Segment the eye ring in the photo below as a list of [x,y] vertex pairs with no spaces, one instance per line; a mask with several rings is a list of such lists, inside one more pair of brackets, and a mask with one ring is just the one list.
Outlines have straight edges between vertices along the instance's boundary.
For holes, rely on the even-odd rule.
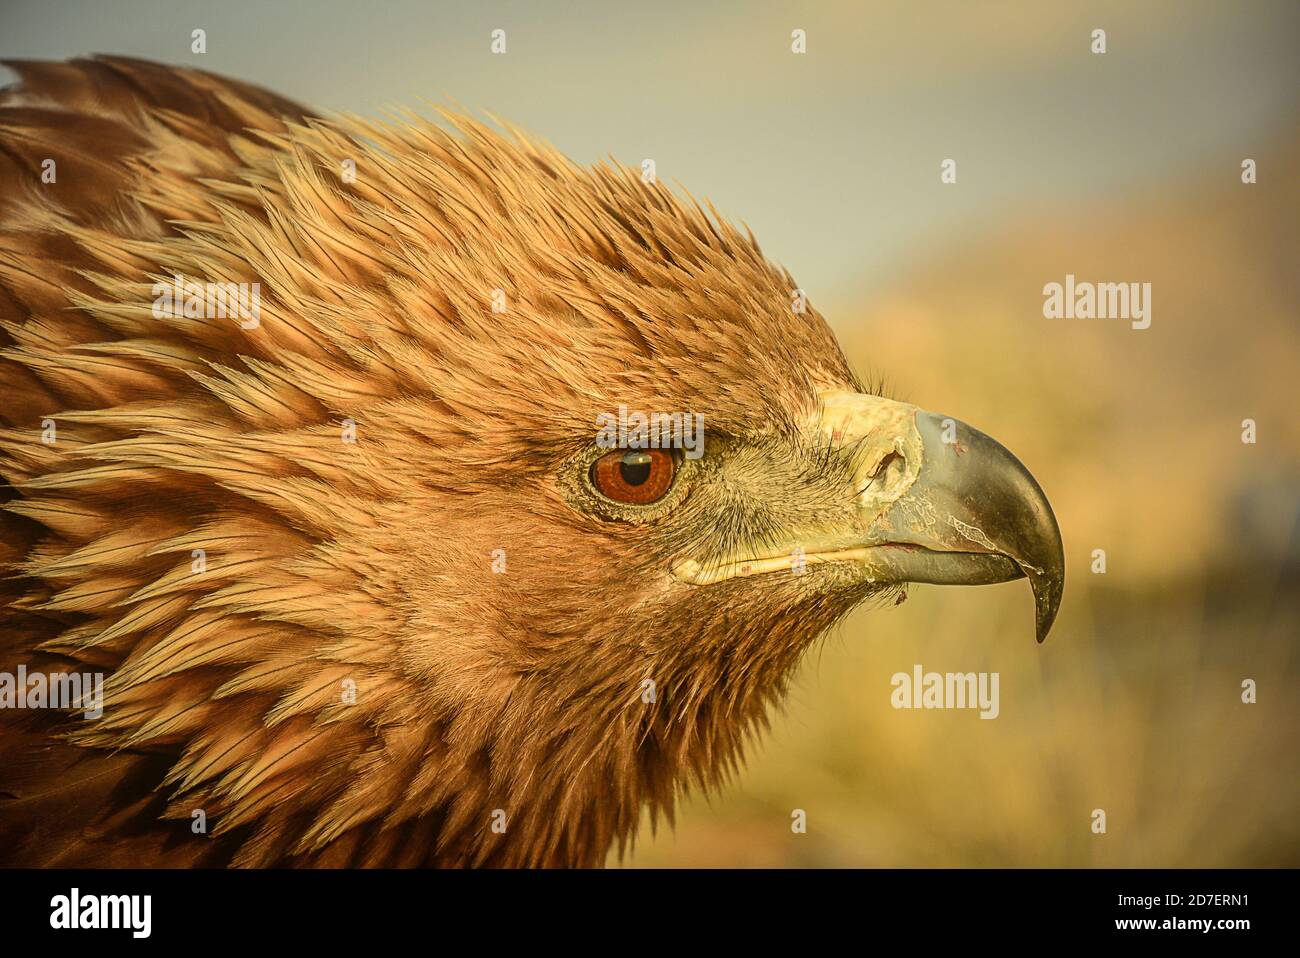
[[591,484],[596,491],[609,500],[624,505],[650,505],[662,499],[672,486],[677,471],[678,461],[675,450],[651,449],[616,449],[593,462],[588,473]]

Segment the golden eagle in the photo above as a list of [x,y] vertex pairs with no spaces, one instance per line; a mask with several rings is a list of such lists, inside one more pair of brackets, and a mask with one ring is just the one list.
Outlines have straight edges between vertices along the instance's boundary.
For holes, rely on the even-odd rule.
[[1041,641],[1059,605],[1065,564],[1058,530],[1043,492],[1010,452],[969,426],[868,392],[790,275],[764,258],[754,238],[704,206],[620,165],[581,166],[503,124],[500,131],[466,116],[325,119],[268,92],[206,73],[112,56],[58,63],[11,62],[21,80],[0,94],[0,705],[0,863],[11,865],[594,865],[633,837],[642,809],[668,817],[682,788],[713,786],[726,776],[816,637],[863,599],[897,596],[906,582],[981,583],[1029,577]]

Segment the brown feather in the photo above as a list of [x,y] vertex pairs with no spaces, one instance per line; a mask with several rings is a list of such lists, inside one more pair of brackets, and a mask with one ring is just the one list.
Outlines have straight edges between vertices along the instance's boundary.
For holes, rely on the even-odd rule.
[[[567,507],[553,470],[590,439],[595,413],[613,408],[708,409],[717,436],[787,437],[823,385],[857,386],[820,315],[790,318],[788,275],[765,260],[751,236],[621,166],[578,167],[547,146],[449,114],[455,132],[414,116],[399,123],[320,119],[268,92],[197,71],[104,56],[65,63],[12,62],[23,82],[0,94],[0,326],[1,669],[109,671],[103,715],[0,713],[0,862],[7,864],[593,865],[633,836],[642,810],[669,818],[681,789],[723,781],[810,641],[861,595],[756,591],[743,583],[661,605],[665,587],[650,559],[670,546],[645,525],[604,525]],[[208,282],[260,282],[261,323],[253,330],[228,319],[152,314],[152,285],[178,274]],[[665,691],[658,708],[645,708],[638,696],[647,675]],[[495,548],[508,549],[509,574],[491,573]],[[41,162],[56,160],[57,182],[41,183]],[[508,312],[490,310],[492,290],[506,291]],[[207,835],[190,829],[196,809],[210,821]],[[344,420],[355,422],[358,442],[341,441]]]

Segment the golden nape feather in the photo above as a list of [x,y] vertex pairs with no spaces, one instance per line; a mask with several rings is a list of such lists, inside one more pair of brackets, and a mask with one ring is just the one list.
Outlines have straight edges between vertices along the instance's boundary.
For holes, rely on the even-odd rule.
[[[0,94],[0,566],[0,672],[87,677],[81,700],[0,711],[0,865],[595,865],[633,838],[643,809],[667,817],[684,789],[723,782],[815,637],[866,597],[896,597],[906,581],[971,582],[1030,576],[1044,635],[1061,596],[1060,540],[1041,492],[1010,454],[971,429],[962,481],[987,483],[991,516],[954,515],[985,538],[955,543],[941,529],[899,523],[953,485],[925,413],[864,392],[819,314],[749,236],[704,207],[621,165],[579,166],[540,142],[466,118],[324,119],[267,92],[199,71],[106,56],[63,63],[12,62],[20,83]],[[706,445],[648,455],[633,441],[601,442],[601,418],[628,410],[702,417]]]

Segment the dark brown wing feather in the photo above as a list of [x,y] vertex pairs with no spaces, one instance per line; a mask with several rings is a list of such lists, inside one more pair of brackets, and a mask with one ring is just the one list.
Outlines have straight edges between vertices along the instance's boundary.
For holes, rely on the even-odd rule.
[[[308,114],[302,107],[262,89],[195,70],[175,68],[128,58],[101,56],[67,62],[4,61],[19,77],[19,83],[0,91],[0,351],[37,336],[53,348],[117,339],[113,332],[71,307],[69,294],[87,287],[78,270],[95,268],[95,262],[74,240],[49,228],[45,210],[56,209],[58,220],[80,226],[113,227],[121,236],[161,235],[170,229],[160,216],[125,196],[141,174],[140,160],[158,147],[145,136],[148,117],[167,117],[212,150],[235,161],[228,138],[247,130],[283,130],[282,118],[301,120]],[[65,745],[58,735],[70,720],[56,712],[0,710],[0,864],[14,866],[214,865],[228,859],[240,836],[206,842],[176,842],[155,826],[167,797],[154,789],[169,768],[169,756],[125,751],[106,753]],[[20,564],[40,545],[45,526],[20,515],[0,511],[0,671],[14,674],[21,663],[32,673],[85,669],[87,664],[37,650],[38,644],[76,624],[72,614],[52,615],[30,607],[35,583],[21,575]],[[73,384],[65,388],[33,374],[27,366],[0,357],[0,426],[39,431],[42,416],[87,405]],[[42,163],[55,160],[56,183],[41,183]],[[7,480],[0,476],[0,506],[16,498]]]

